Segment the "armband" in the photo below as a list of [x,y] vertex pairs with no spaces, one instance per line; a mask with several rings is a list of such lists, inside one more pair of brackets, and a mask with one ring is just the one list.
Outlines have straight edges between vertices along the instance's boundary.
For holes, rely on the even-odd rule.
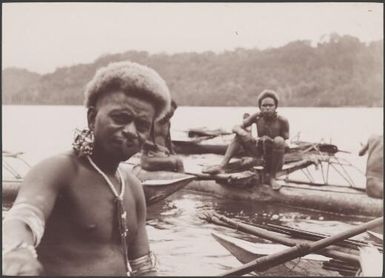
[[2,252],[2,256],[4,257],[7,254],[16,250],[22,249],[26,249],[30,252],[33,257],[33,258],[37,258],[37,253],[34,247],[34,246],[31,245],[24,242],[20,242],[9,248],[5,248]]
[[131,274],[133,275],[131,276],[140,276],[146,273],[152,272],[156,272],[157,270],[157,260],[155,255],[150,251],[148,254],[133,260],[129,260],[129,264],[130,264],[132,270]]
[[16,220],[20,221],[24,223],[29,227],[33,234],[34,246],[38,246],[44,233],[45,224],[44,215],[42,211],[37,207],[30,204],[24,203],[16,203],[8,212],[3,220],[3,224],[11,220]]

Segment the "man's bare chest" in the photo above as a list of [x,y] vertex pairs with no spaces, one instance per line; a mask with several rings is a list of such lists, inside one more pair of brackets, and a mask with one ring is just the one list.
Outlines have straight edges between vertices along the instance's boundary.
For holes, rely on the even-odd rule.
[[[82,179],[77,180],[63,189],[58,198],[51,218],[55,216],[58,220],[53,222],[60,222],[60,225],[66,225],[62,230],[77,235],[78,239],[93,240],[100,242],[114,240],[119,241],[119,225],[121,218],[122,211],[119,210],[118,201],[105,182],[97,177],[87,177],[87,182]],[[137,229],[137,218],[135,201],[127,185],[122,203],[123,212],[127,212],[125,220],[129,235],[135,234]]]
[[266,120],[261,119],[256,122],[258,136],[268,136],[272,138],[276,137],[281,135],[282,128],[282,124],[277,120],[266,121]]

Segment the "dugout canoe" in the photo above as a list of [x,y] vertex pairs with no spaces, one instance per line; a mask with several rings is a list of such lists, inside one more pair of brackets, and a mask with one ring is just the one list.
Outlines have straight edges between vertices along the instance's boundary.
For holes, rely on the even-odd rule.
[[[271,268],[263,272],[254,273],[258,276],[307,276],[305,277],[314,276],[342,276],[337,271],[329,270],[323,268],[323,263],[329,261],[329,258],[318,254],[310,254],[303,257],[292,260]],[[244,240],[224,235],[216,232],[212,232],[213,237],[239,261],[244,264],[263,256],[279,252],[289,247],[279,244],[274,244],[254,243]]]

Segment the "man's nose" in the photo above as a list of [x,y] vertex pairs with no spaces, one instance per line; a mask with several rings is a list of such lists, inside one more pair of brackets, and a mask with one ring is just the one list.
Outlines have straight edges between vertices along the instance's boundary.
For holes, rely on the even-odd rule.
[[131,123],[126,124],[123,129],[123,134],[127,136],[127,135],[130,136],[137,137],[137,131],[136,126],[134,122],[129,122]]

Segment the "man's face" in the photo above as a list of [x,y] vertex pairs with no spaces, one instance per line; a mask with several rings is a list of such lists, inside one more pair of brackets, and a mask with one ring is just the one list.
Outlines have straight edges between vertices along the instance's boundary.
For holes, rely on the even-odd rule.
[[276,110],[276,106],[273,98],[269,97],[265,97],[261,102],[260,111],[262,112],[263,116],[265,116],[269,117],[273,116]]
[[116,91],[100,98],[96,105],[94,116],[90,118],[90,128],[93,129],[95,136],[95,148],[99,151],[108,156],[113,157],[122,161],[126,160],[139,151],[143,143],[149,136],[151,126],[155,113],[153,105],[146,101],[132,96],[128,96],[120,91]]

